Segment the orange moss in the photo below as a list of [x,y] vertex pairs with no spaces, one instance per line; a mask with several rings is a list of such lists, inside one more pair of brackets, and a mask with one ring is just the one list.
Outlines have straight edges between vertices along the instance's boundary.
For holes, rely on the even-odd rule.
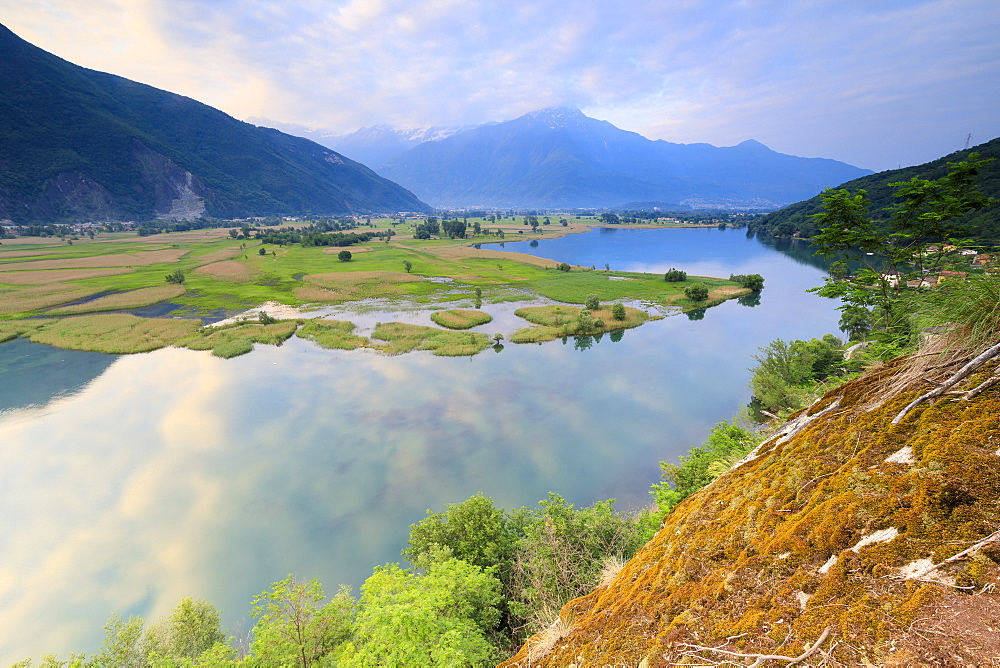
[[[685,643],[748,653],[797,655],[829,627],[833,631],[823,647],[843,664],[880,663],[890,655],[892,643],[940,601],[967,595],[946,585],[902,579],[899,568],[923,558],[938,563],[996,530],[1000,502],[1000,387],[993,387],[971,401],[949,399],[921,406],[897,427],[889,423],[923,388],[886,397],[883,389],[906,371],[905,360],[896,360],[834,390],[804,413],[814,415],[839,397],[839,407],[818,418],[787,442],[767,441],[752,458],[680,504],[665,520],[660,532],[625,565],[610,585],[566,604],[574,622],[566,634],[537,665],[563,666],[583,661],[588,665],[671,665],[685,659],[722,660],[722,656],[695,652]],[[996,562],[987,555],[946,566],[941,574],[980,583],[1000,581]],[[862,539],[890,527],[900,532],[893,539],[857,547]],[[913,463],[891,463],[884,460],[906,446],[912,448]],[[528,666],[524,648],[504,666]],[[991,367],[962,385],[971,388],[994,371]]]

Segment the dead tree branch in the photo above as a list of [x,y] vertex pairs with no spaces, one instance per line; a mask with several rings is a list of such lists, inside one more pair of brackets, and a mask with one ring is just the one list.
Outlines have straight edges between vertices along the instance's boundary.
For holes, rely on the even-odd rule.
[[911,402],[892,420],[891,424],[895,425],[900,423],[912,409],[921,403],[941,396],[966,378],[985,363],[1000,355],[1000,344],[997,344],[978,355],[940,385],[930,390]]
[[755,661],[748,666],[754,667],[759,665],[765,661],[771,660],[787,662],[787,665],[794,665],[803,661],[816,652],[829,635],[831,631],[831,627],[826,627],[817,640],[802,654],[796,657],[791,657],[780,655],[767,655],[759,654],[739,653],[721,649],[683,643],[680,645],[699,651],[705,651],[718,653],[739,658],[755,659]]

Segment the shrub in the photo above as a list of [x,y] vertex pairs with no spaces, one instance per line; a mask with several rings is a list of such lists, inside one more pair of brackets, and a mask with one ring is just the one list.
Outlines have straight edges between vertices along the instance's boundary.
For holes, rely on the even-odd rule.
[[730,276],[730,280],[739,283],[742,287],[756,292],[762,290],[764,283],[764,279],[760,274],[737,275],[734,274]]
[[343,250],[338,253],[338,259],[343,262],[351,261],[352,257],[352,253],[348,250]]
[[686,272],[672,268],[665,273],[664,278],[665,282],[681,282],[685,281],[687,277]]
[[557,264],[556,268],[561,271],[568,272],[569,272],[571,268],[569,264],[564,262]]
[[600,310],[600,300],[597,294],[590,294],[586,297],[585,304],[586,308],[592,311],[596,310]]
[[695,302],[705,301],[708,297],[708,288],[704,284],[696,283],[685,288],[685,296]]
[[165,277],[166,282],[171,283],[179,284],[183,284],[185,280],[185,275],[180,269],[176,269]]
[[613,305],[612,310],[612,318],[620,321],[625,320],[626,316],[626,311],[624,305],[619,302]]

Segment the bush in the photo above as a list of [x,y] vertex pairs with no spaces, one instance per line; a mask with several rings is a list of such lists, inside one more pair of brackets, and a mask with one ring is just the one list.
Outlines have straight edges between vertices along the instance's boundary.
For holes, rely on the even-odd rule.
[[185,275],[180,269],[176,269],[165,277],[166,282],[171,283],[179,284],[183,284],[185,280]]
[[744,288],[757,292],[763,289],[764,283],[764,279],[760,274],[737,275],[730,275],[730,280],[739,283]]
[[589,294],[586,298],[585,303],[585,307],[589,310],[593,311],[596,310],[600,310],[600,300],[597,294]]
[[338,253],[338,259],[343,262],[351,261],[352,257],[352,253],[348,250],[343,250]]
[[750,384],[757,404],[760,408],[773,413],[786,409],[795,409],[801,407],[803,391],[815,382],[824,380],[837,372],[843,360],[842,342],[833,335],[827,334],[821,339],[797,340],[788,343],[780,339],[773,341],[766,347],[760,348],[761,354],[753,357],[759,364],[752,369],[753,373]]
[[687,277],[686,272],[672,268],[665,273],[664,278],[665,282],[681,282],[685,281]]
[[708,288],[704,284],[696,283],[687,287],[684,292],[686,297],[696,302],[705,301],[708,297]]
[[616,320],[622,321],[626,319],[626,311],[624,305],[619,302],[613,305],[612,310],[612,318]]
[[561,271],[568,272],[569,272],[571,268],[569,264],[564,262],[562,263],[557,264],[556,268]]

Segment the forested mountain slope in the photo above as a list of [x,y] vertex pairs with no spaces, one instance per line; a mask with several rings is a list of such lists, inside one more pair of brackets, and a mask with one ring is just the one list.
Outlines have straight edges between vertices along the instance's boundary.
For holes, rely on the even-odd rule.
[[[960,151],[922,165],[881,172],[848,181],[836,187],[848,189],[853,193],[861,189],[865,189],[871,203],[871,216],[877,220],[887,220],[889,215],[886,209],[895,202],[893,195],[896,189],[889,184],[906,181],[916,176],[931,180],[943,177],[948,171],[948,163],[963,160],[971,153],[978,153],[980,159],[995,159],[982,169],[976,183],[983,194],[1000,197],[1000,150],[1000,137],[966,150]],[[750,223],[750,229],[777,236],[797,236],[811,237],[819,232],[819,227],[811,215],[822,212],[822,202],[818,195],[768,214]],[[987,240],[1000,240],[1000,203],[991,207],[968,214],[959,221],[970,229],[970,236]]]
[[[632,665],[760,665],[762,656],[787,657],[766,665],[785,665],[805,654],[808,665],[997,665],[1000,660],[1000,519],[1000,386],[982,382],[997,379],[997,359],[992,357],[963,377],[960,372],[972,356],[945,346],[886,364],[835,390],[799,414],[737,466],[671,511],[657,535],[631,559],[609,584],[567,604],[549,629],[531,638],[505,666]],[[907,405],[941,383],[955,382],[940,401],[923,401],[899,417]]]
[[385,211],[424,211],[428,208],[409,192],[360,165],[310,141],[244,123],[199,102],[126,79],[76,66],[29,44],[0,25],[0,218],[21,222],[102,219],[147,219],[158,215],[189,216],[206,214],[221,217],[307,213],[328,214]]

